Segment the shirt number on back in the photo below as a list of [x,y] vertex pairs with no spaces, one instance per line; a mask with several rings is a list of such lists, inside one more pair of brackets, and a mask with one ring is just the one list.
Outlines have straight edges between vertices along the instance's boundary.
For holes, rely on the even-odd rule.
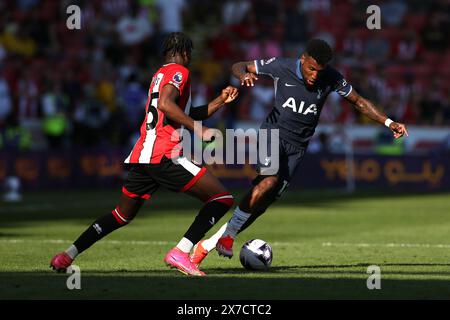
[[156,108],[157,102],[159,97],[159,93],[152,93],[151,96],[151,100],[148,106],[147,113],[147,114],[146,130],[151,130],[155,128],[157,123],[158,123],[158,112]]

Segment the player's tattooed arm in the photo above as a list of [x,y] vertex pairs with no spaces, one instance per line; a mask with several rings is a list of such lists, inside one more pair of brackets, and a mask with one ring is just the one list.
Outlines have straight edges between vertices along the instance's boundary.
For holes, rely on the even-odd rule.
[[[378,109],[371,101],[361,96],[353,89],[347,97],[344,97],[351,103],[352,103],[357,110],[371,119],[381,124],[385,124],[385,121],[389,118],[385,114]],[[401,123],[393,122],[389,126],[389,127],[393,133],[395,138],[399,138],[408,133],[405,125]]]
[[353,88],[349,95],[345,98],[351,103],[352,103],[357,110],[371,119],[383,125],[388,117],[382,112],[376,108],[374,104],[370,101],[359,95]]
[[232,65],[232,73],[236,78],[240,80],[241,84],[241,85],[252,86],[254,85],[253,81],[258,80],[258,79],[256,75],[256,67],[254,63],[254,61],[249,61],[245,62],[238,62]]
[[225,104],[227,104],[233,101],[237,98],[238,94],[238,89],[232,86],[229,86],[222,90],[221,94],[213,100],[207,105],[204,105],[191,108],[189,115],[195,120],[202,120],[206,119],[210,117]]

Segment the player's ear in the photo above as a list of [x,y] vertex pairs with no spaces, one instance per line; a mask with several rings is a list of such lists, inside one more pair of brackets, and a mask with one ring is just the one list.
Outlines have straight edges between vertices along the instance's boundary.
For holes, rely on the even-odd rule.
[[304,64],[305,60],[305,54],[303,53],[300,58],[301,63]]
[[184,59],[186,64],[188,65],[190,61],[191,56],[190,52],[186,51],[183,53],[183,57]]

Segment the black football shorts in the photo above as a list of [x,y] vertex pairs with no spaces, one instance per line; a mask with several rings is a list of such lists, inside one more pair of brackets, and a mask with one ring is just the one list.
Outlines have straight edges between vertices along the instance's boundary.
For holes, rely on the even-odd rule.
[[169,190],[176,192],[184,192],[190,189],[206,171],[206,167],[199,167],[185,157],[179,157],[175,159],[169,159],[164,156],[159,164],[131,164],[126,178],[123,185],[122,192],[131,198],[149,199],[154,192],[161,186]]

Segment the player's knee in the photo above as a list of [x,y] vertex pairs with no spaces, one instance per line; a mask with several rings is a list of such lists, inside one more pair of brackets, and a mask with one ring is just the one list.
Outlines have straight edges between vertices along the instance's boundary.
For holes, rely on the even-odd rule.
[[218,203],[223,204],[226,208],[227,210],[233,206],[234,202],[234,197],[228,192],[222,192],[224,193],[220,193],[213,196],[208,200],[207,199],[206,203]]
[[136,215],[137,212],[128,212],[125,210],[121,210],[121,209],[118,205],[112,212],[112,214],[118,223],[123,226],[129,223],[133,220]]
[[277,176],[269,176],[271,177],[267,177],[264,179],[255,187],[256,197],[260,197],[268,194],[275,190],[278,184],[278,180],[279,180]]

